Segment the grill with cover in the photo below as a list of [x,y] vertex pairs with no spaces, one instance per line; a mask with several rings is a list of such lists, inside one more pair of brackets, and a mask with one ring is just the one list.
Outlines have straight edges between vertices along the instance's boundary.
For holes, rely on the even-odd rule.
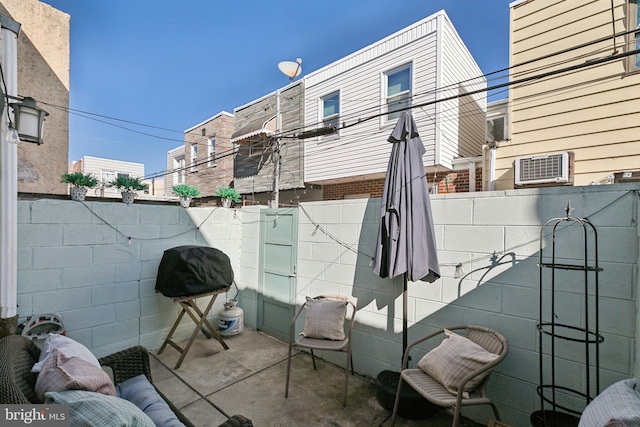
[[[168,344],[181,353],[175,368],[179,368],[199,331],[202,331],[207,338],[216,338],[226,351],[228,347],[217,330],[211,324],[207,318],[218,294],[228,291],[233,282],[234,276],[229,257],[223,252],[215,248],[203,246],[189,245],[175,247],[165,251],[159,266],[155,290],[179,303],[183,308],[159,350],[158,354],[162,353]],[[196,326],[184,349],[170,339],[186,313],[193,320]],[[203,311],[196,305],[196,298],[210,297],[209,303]]]

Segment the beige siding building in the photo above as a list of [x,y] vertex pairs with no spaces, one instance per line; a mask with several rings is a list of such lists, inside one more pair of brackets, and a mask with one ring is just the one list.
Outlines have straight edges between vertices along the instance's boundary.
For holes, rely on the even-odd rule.
[[66,194],[67,185],[60,183],[61,175],[67,172],[69,132],[68,127],[70,49],[69,40],[70,16],[37,0],[0,0],[0,12],[21,24],[21,30],[17,41],[18,77],[18,95],[35,98],[38,102],[38,106],[49,113],[44,126],[44,143],[40,145],[21,142],[18,147],[18,192]]
[[[610,177],[640,169],[640,135],[637,130],[640,119],[640,64],[638,55],[624,56],[628,52],[640,46],[634,33],[612,37],[613,32],[619,34],[638,27],[637,1],[633,0],[614,0],[612,12],[610,0],[529,0],[512,2],[511,7],[511,21],[510,60],[512,82],[569,67],[582,67],[525,83],[512,85],[509,96],[510,140],[497,143],[495,163],[495,189],[511,189],[517,182],[525,184],[529,178],[541,185],[585,185],[604,182]],[[515,174],[515,163],[519,164],[521,171],[530,162],[548,163],[550,153],[559,161],[549,177],[540,176],[539,170],[529,177]],[[553,176],[568,173],[567,179],[554,180]],[[551,184],[539,183],[546,180]]]
[[120,197],[120,190],[112,186],[111,182],[119,177],[143,178],[144,174],[144,164],[89,156],[85,156],[73,163],[70,169],[73,172],[80,172],[84,174],[89,174],[97,178],[100,184],[96,189],[90,190],[87,194],[88,196],[111,197]]

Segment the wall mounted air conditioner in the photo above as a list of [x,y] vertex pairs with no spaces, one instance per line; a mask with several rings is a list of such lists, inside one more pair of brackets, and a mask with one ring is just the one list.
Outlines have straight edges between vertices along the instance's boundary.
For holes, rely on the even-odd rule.
[[548,184],[571,185],[573,182],[573,152],[563,152],[541,155],[515,158],[515,185],[520,186],[536,184]]

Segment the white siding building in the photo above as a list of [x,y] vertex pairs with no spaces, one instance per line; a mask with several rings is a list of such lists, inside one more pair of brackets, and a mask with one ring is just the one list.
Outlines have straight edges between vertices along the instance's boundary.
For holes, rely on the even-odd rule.
[[[410,106],[426,150],[423,160],[427,172],[452,170],[454,158],[480,156],[485,133],[486,94],[481,90],[486,87],[486,80],[444,11],[440,11],[375,43],[305,76],[305,130],[326,126],[336,126],[339,131],[335,134],[311,138],[304,141],[304,176],[307,183],[336,184],[383,178],[387,167],[391,146],[386,140],[393,129],[401,110]],[[462,95],[480,90],[469,96]]]
[[[87,156],[86,155],[72,165],[72,170],[95,176],[100,182],[100,186],[95,189],[89,191],[88,196],[120,197],[120,191],[109,184],[119,176],[124,176],[142,178],[144,175],[144,164],[132,162]],[[91,194],[91,191],[95,191],[95,194]]]

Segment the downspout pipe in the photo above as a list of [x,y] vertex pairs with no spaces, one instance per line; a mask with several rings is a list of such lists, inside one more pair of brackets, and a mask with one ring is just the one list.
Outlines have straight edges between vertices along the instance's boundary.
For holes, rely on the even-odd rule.
[[17,333],[17,251],[17,167],[18,161],[17,144],[8,142],[9,126],[9,121],[14,122],[13,113],[7,104],[8,96],[17,96],[18,87],[17,46],[17,40],[20,30],[20,24],[5,15],[0,14],[1,60],[4,83],[1,87],[4,95],[2,101],[3,108],[0,117],[0,266],[0,337]]
[[496,154],[497,145],[495,141],[493,141],[488,143],[489,149],[489,168],[488,191],[495,191],[495,173],[496,165],[495,167],[496,159]]

